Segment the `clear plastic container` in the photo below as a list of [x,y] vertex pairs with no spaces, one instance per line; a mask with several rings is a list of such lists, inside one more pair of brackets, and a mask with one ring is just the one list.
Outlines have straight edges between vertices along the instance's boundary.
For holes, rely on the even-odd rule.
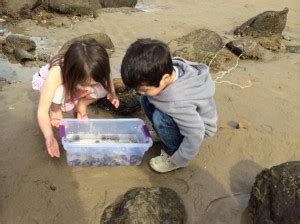
[[88,166],[103,166],[126,165],[139,165],[141,162],[144,154],[152,145],[152,140],[147,127],[142,119],[90,119],[86,120],[70,119],[62,119],[60,126],[60,133],[63,146],[66,151],[68,165],[77,166],[75,165]]

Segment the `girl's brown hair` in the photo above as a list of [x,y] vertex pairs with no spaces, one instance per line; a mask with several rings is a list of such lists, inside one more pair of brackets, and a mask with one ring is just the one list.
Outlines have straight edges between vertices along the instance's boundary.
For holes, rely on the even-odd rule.
[[63,83],[66,93],[66,95],[73,99],[75,95],[77,85],[80,84],[82,85],[89,84],[93,78],[93,80],[100,83],[107,92],[112,92],[110,76],[110,70],[109,57],[105,48],[100,45],[95,39],[88,39],[86,40],[76,41],[72,43],[64,55],[61,54],[56,56],[50,60],[50,67],[57,65],[61,66],[62,78]]

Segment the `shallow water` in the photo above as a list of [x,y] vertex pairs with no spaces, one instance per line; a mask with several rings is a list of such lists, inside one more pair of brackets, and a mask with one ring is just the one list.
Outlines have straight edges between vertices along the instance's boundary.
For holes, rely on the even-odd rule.
[[67,141],[70,143],[80,143],[84,144],[99,143],[111,144],[122,143],[138,143],[138,139],[136,135],[134,134],[70,134],[66,136]]
[[136,4],[135,8],[141,10],[145,12],[152,12],[159,11],[162,9],[158,6],[150,3],[146,3],[142,0],[140,1],[138,1],[137,6]]
[[12,83],[19,82],[26,82],[31,81],[32,77],[32,75],[39,69],[36,67],[24,67],[20,64],[14,64],[10,63],[5,55],[1,55],[0,53],[0,77],[2,77],[6,79],[8,81]]

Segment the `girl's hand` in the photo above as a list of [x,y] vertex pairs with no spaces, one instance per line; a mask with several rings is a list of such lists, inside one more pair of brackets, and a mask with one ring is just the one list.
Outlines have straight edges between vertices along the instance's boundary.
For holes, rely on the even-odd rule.
[[120,103],[118,98],[116,94],[114,93],[115,94],[111,93],[108,93],[107,95],[107,99],[113,104],[115,108],[118,108]]
[[53,137],[51,137],[46,139],[46,145],[48,153],[52,158],[55,157],[59,158],[60,156],[59,146],[57,140]]

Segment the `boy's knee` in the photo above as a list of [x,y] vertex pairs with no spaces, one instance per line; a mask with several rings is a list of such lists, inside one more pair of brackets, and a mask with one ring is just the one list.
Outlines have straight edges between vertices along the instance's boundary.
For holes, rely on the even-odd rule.
[[172,127],[174,124],[174,122],[172,118],[168,115],[164,113],[159,110],[156,109],[153,114],[152,117],[153,126],[158,128],[167,127]]

